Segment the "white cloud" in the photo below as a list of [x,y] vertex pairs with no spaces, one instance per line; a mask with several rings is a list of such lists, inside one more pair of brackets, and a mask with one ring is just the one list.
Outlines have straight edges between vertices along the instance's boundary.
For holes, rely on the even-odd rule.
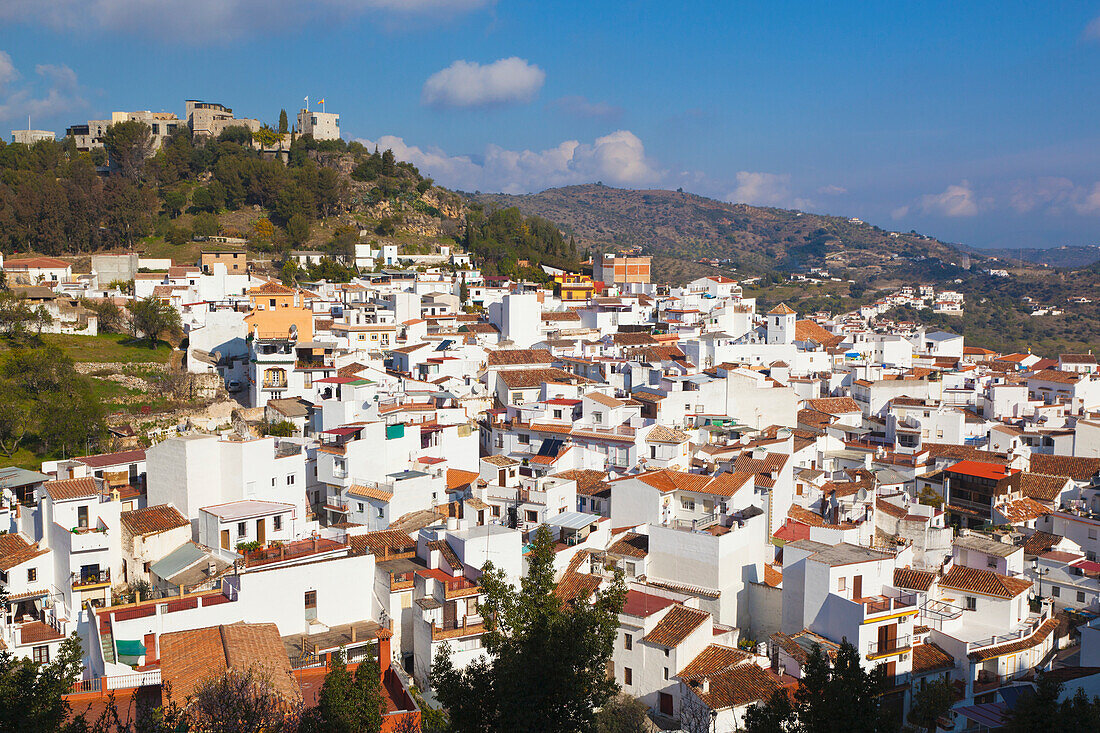
[[846,188],[836,185],[825,185],[816,190],[819,194],[833,196],[846,194],[848,192]]
[[440,107],[475,107],[530,102],[545,82],[545,72],[537,66],[517,57],[509,57],[484,65],[459,59],[449,66],[431,75],[423,85],[422,100],[424,104]]
[[1100,40],[1100,17],[1097,17],[1088,23],[1084,29],[1083,36],[1086,40],[1096,41]]
[[444,185],[464,190],[501,191],[507,193],[521,193],[537,191],[552,187],[598,181],[620,186],[640,186],[657,184],[665,177],[646,156],[642,142],[630,131],[620,130],[586,143],[570,140],[543,151],[509,150],[496,145],[488,145],[482,156],[450,155],[435,147],[423,148],[408,144],[400,137],[384,136],[374,141],[361,141],[369,147],[391,148],[399,160],[409,161]]
[[369,14],[385,21],[418,18],[436,21],[490,5],[494,0],[189,0],[185,2],[168,2],[158,0],[0,0],[0,21],[19,22],[76,32],[119,31],[197,43],[218,42],[262,32],[276,32],[308,22],[342,22]]
[[891,217],[896,220],[901,219],[908,215],[910,208],[908,205],[904,205],[891,210]]
[[1070,179],[1058,177],[1041,177],[1033,180],[1017,181],[1014,185],[1010,195],[1009,204],[1017,213],[1028,213],[1038,208],[1055,207],[1059,209],[1072,200],[1076,188]]
[[758,172],[741,171],[736,174],[736,186],[725,198],[729,202],[768,206],[779,206],[790,199],[790,176],[786,174],[778,174]]
[[979,207],[973,189],[965,179],[962,183],[949,185],[942,193],[924,195],[920,200],[920,207],[925,213],[950,217],[968,217],[978,215]]
[[568,115],[579,118],[618,119],[622,114],[622,108],[606,102],[598,101],[594,102],[581,95],[571,95],[562,97],[551,102],[552,107]]
[[[35,67],[35,75],[9,90],[0,85],[0,121],[8,121],[25,124],[28,114],[31,118],[31,124],[37,126],[52,122],[65,123],[62,117],[88,107],[84,90],[79,83],[75,72],[66,65],[41,64]],[[6,71],[8,80],[23,79],[13,66]],[[0,52],[0,79],[4,73],[7,55]]]
[[0,91],[9,83],[15,80],[19,77],[18,71],[16,70],[11,58],[6,52],[0,50]]

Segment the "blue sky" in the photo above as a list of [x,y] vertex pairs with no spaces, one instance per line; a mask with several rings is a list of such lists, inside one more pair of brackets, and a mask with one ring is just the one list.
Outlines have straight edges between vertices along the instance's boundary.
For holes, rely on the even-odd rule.
[[467,190],[519,192],[594,180],[631,187],[678,187],[720,199],[856,216],[888,228],[919,231],[979,246],[1050,246],[1100,243],[1100,93],[1100,2],[834,3],[788,2],[537,2],[521,0],[49,0],[0,0],[0,124],[5,129],[31,124],[60,132],[73,121],[106,117],[113,110],[152,109],[183,113],[184,98],[224,102],[241,114],[275,122],[280,107],[293,114],[306,95],[341,113],[344,135],[389,146],[443,184]]

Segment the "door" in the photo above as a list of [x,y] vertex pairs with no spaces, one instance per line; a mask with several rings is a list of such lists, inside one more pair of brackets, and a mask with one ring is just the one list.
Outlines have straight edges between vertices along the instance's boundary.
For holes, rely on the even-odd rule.
[[498,484],[501,486],[506,486],[506,470],[502,468],[498,470]]
[[256,519],[256,534],[258,543],[262,546],[266,544],[266,524],[264,518]]
[[221,531],[221,549],[229,549],[230,545],[230,533],[227,529]]
[[862,576],[858,575],[853,577],[852,588],[852,598],[855,599],[862,598]]
[[671,694],[661,692],[663,693],[659,693],[659,709],[661,714],[670,717],[673,715],[673,699]]
[[457,627],[457,613],[456,604],[454,600],[445,602],[443,610],[443,619],[444,629],[452,629]]

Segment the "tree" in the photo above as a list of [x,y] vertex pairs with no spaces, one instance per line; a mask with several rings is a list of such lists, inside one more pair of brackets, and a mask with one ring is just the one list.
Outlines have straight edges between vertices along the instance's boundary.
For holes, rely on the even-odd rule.
[[938,719],[947,713],[955,702],[955,693],[950,683],[942,679],[937,679],[926,683],[913,697],[908,719],[911,724],[923,727],[934,733],[936,729]]
[[154,149],[150,126],[142,122],[132,120],[109,125],[104,134],[104,145],[112,166],[116,168],[120,174],[129,179],[135,180],[140,178],[145,162]]
[[347,670],[344,653],[340,651],[331,656],[329,669],[318,695],[318,705],[305,713],[301,733],[378,733],[382,728],[384,703],[379,667],[373,660],[362,660],[353,674]]
[[166,212],[171,219],[177,218],[187,206],[187,191],[179,189],[163,191],[161,195]]
[[292,245],[300,245],[308,241],[310,233],[310,226],[309,221],[303,214],[294,214],[287,222],[286,229],[288,238]]
[[1063,689],[1063,684],[1047,674],[1041,673],[1036,678],[1034,695],[1019,697],[1016,704],[1009,713],[1004,730],[1008,733],[1022,733],[1036,731],[1051,731],[1085,733],[1100,729],[1100,698],[1095,697],[1090,700],[1081,688],[1069,699],[1059,702]]
[[64,696],[81,674],[83,651],[79,637],[75,633],[63,641],[54,660],[44,664],[35,663],[30,658],[17,658],[9,651],[0,651],[0,730],[13,731],[59,731],[72,709]]
[[9,380],[1,380],[0,385],[0,451],[9,459],[16,452],[34,422],[34,403],[25,392]]
[[897,725],[881,706],[881,696],[887,686],[885,671],[881,666],[869,672],[863,669],[857,649],[844,639],[832,664],[818,645],[814,645],[806,662],[802,677],[791,701],[785,692],[779,691],[766,702],[753,705],[746,714],[746,730],[752,733],[840,733],[846,731],[865,733],[886,733],[897,730]]
[[205,237],[217,235],[221,230],[221,225],[216,216],[209,212],[201,212],[194,217],[192,224],[192,228],[195,235]]
[[126,306],[130,312],[131,329],[135,337],[139,335],[149,339],[150,348],[156,348],[157,342],[162,334],[178,332],[181,328],[179,312],[171,305],[163,303],[152,295],[144,299],[132,301]]
[[265,123],[257,132],[253,133],[253,139],[258,142],[265,148],[271,148],[281,139],[281,135]]
[[636,698],[625,694],[621,694],[610,699],[601,709],[597,716],[595,733],[646,733],[650,730],[648,720],[648,709],[646,705]]
[[486,630],[481,639],[488,655],[457,671],[451,663],[449,647],[443,646],[432,667],[432,682],[456,733],[524,730],[535,733],[592,731],[596,725],[596,710],[606,705],[618,687],[606,672],[618,626],[618,615],[626,596],[621,574],[607,588],[568,604],[555,594],[553,538],[544,525],[536,533],[529,559],[529,570],[517,589],[507,581],[503,572],[487,562],[481,580],[484,596],[479,612],[485,617]]
[[82,305],[95,313],[97,317],[97,330],[101,333],[122,333],[124,328],[124,312],[110,297],[99,299],[82,301]]
[[288,127],[288,118],[287,113],[285,109],[281,109],[278,122],[278,132],[281,134],[287,134],[289,130]]
[[275,691],[270,678],[266,673],[251,668],[246,671],[230,669],[223,675],[209,678],[199,686],[189,699],[185,714],[187,729],[209,733],[296,733],[301,712],[301,704],[288,701]]
[[283,264],[280,273],[281,282],[285,285],[292,286],[296,283],[300,273],[300,269],[295,260],[288,258]]
[[31,330],[40,335],[42,328],[52,323],[52,318],[44,306],[33,306],[25,299],[11,291],[0,291],[0,333],[6,337],[17,341],[25,338]]

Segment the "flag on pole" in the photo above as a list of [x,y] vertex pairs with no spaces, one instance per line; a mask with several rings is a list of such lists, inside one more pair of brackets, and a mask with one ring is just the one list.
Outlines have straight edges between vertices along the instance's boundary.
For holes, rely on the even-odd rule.
[[322,97],[319,101],[319,103],[323,105],[325,103],[325,99],[323,98]]
[[307,95],[304,99],[305,103],[305,108],[308,112],[308,108],[309,98]]

